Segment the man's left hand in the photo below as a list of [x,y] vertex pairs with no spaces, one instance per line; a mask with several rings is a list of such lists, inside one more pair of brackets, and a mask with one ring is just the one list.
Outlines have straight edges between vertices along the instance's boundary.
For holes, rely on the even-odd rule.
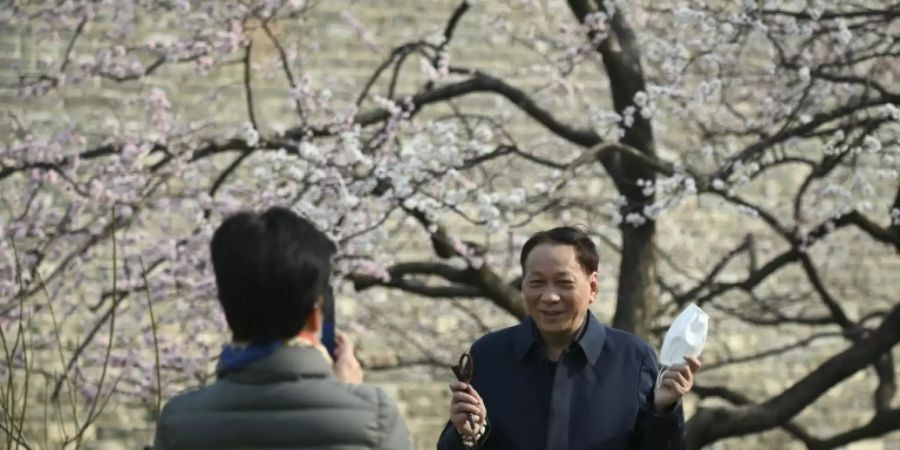
[[667,369],[663,374],[659,386],[655,389],[654,404],[656,411],[660,413],[665,413],[671,411],[674,405],[688,392],[692,389],[694,382],[694,374],[698,372],[701,366],[701,362],[697,358],[690,356],[685,356],[686,364],[681,364],[675,365]]

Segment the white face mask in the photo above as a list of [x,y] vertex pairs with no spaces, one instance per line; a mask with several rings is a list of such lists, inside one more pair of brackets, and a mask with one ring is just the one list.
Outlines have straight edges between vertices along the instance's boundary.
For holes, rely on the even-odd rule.
[[667,331],[662,347],[659,360],[661,366],[666,367],[685,363],[684,355],[699,357],[705,344],[708,330],[708,315],[697,306],[691,302],[675,320]]

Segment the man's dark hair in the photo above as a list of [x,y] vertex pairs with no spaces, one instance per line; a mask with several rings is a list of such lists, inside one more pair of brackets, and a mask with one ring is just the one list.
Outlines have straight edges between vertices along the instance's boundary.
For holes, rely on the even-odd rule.
[[520,257],[520,264],[524,275],[526,261],[529,254],[536,246],[547,243],[572,246],[575,250],[577,259],[584,272],[589,275],[598,270],[599,260],[599,253],[597,248],[590,236],[582,229],[578,227],[567,226],[563,226],[547,230],[541,231],[531,236],[523,246]]
[[273,207],[262,213],[241,212],[226,218],[214,233],[211,243],[211,253],[218,291],[218,296],[235,341],[258,343],[292,338],[301,331],[317,300],[323,296],[328,286],[330,271],[330,260],[336,249],[335,245],[311,223],[285,208]]

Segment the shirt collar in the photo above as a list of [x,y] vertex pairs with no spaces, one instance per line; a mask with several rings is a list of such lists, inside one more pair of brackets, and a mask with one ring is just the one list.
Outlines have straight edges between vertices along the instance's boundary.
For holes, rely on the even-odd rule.
[[255,384],[294,380],[305,378],[332,378],[332,367],[321,351],[312,346],[301,346],[288,344],[278,346],[274,351],[235,370],[231,370],[220,363],[217,372],[218,378],[226,378],[230,381]]
[[[595,364],[599,357],[605,341],[606,333],[606,327],[598,321],[590,311],[587,312],[586,318],[578,337],[575,342],[580,346],[587,360],[591,365]],[[521,360],[533,346],[540,343],[541,340],[536,327],[532,318],[529,316],[521,323],[517,327],[514,340],[514,355],[517,360]]]

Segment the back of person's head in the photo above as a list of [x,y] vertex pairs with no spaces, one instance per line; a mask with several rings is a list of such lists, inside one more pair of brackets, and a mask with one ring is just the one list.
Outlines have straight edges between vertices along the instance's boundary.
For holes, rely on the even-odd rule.
[[262,213],[241,212],[226,218],[214,233],[211,243],[211,255],[218,291],[218,296],[235,341],[255,343],[291,339],[302,330],[317,301],[326,293],[330,271],[330,260],[336,249],[334,244],[311,223],[285,208],[273,207]]
[[585,273],[589,275],[598,270],[599,260],[599,251],[588,233],[580,227],[568,226],[562,226],[538,232],[531,236],[523,246],[520,256],[520,264],[524,273],[527,258],[531,251],[540,244],[568,245],[574,248],[578,262]]

